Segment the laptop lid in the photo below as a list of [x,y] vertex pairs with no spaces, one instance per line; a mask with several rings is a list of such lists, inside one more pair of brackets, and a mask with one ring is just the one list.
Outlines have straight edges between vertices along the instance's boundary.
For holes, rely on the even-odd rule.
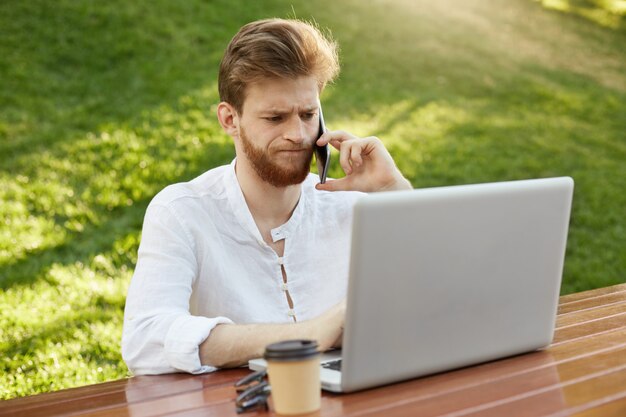
[[549,345],[553,336],[563,266],[574,180],[564,177],[558,178],[447,187],[366,195],[356,203],[353,224],[352,247],[341,382],[342,391],[353,391],[478,363],[533,350]]

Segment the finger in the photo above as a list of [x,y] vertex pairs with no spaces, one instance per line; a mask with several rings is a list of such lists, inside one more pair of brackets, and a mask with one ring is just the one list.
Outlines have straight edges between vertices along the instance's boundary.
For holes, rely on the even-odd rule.
[[328,144],[329,144],[338,150],[341,148],[341,143],[345,140],[342,138],[334,138],[330,137],[327,133],[325,133],[317,139],[315,143],[316,145],[320,146],[324,146]]
[[352,167],[350,161],[351,147],[351,142],[343,142],[340,148],[340,157],[339,161],[342,168],[344,172],[348,175],[352,173]]
[[353,168],[357,168],[361,166],[363,162],[362,155],[363,148],[362,150],[362,148],[359,144],[355,143],[350,147],[350,157],[351,163]]
[[331,143],[332,144],[339,149],[339,147],[334,145],[335,143],[339,145],[343,142],[348,140],[355,139],[357,137],[345,131],[339,130],[335,131],[328,131],[323,134],[319,139],[323,139],[323,145],[318,139],[318,145],[322,146],[327,143]]
[[320,183],[316,184],[316,189],[322,191],[346,191],[351,190],[350,183],[349,179],[345,178],[334,180],[328,180],[323,184]]
[[316,140],[315,144],[319,146],[323,146],[327,145],[330,141],[330,136],[325,132]]

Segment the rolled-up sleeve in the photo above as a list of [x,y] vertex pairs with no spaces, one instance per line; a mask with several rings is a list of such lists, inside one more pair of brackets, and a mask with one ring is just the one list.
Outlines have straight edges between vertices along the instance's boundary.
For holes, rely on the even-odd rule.
[[136,268],[128,292],[125,310],[122,340],[122,356],[132,373],[138,375],[159,374],[176,372],[201,373],[213,371],[217,369],[209,364],[201,364],[199,350],[199,345],[207,338],[214,327],[219,324],[233,322],[225,317],[204,317],[190,315],[189,302],[194,282],[197,276],[198,268],[193,240],[182,219],[178,218],[169,208],[158,204],[151,204],[146,212]]

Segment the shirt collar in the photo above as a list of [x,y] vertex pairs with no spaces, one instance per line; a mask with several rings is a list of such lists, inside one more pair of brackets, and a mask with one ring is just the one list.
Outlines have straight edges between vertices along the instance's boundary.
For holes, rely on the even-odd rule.
[[[264,242],[245,200],[235,172],[236,157],[231,163],[224,178],[225,182],[226,193],[230,206],[235,217],[242,227],[250,233],[252,237],[260,243]],[[294,211],[288,221],[282,225],[271,230],[271,235],[274,242],[288,238],[293,235],[299,225],[308,206],[308,200],[307,196],[309,187],[306,186],[307,180],[301,185],[301,195]]]
[[286,223],[271,230],[272,241],[274,242],[291,237],[301,223],[301,221],[308,205],[306,181],[301,186],[301,192],[299,200],[290,218]]

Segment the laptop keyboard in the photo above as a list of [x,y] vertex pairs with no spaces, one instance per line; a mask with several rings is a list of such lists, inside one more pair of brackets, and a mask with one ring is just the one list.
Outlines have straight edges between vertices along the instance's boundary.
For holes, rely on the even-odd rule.
[[329,361],[321,364],[322,367],[328,369],[339,371],[341,371],[341,366],[342,360],[340,359],[336,359],[338,360]]

